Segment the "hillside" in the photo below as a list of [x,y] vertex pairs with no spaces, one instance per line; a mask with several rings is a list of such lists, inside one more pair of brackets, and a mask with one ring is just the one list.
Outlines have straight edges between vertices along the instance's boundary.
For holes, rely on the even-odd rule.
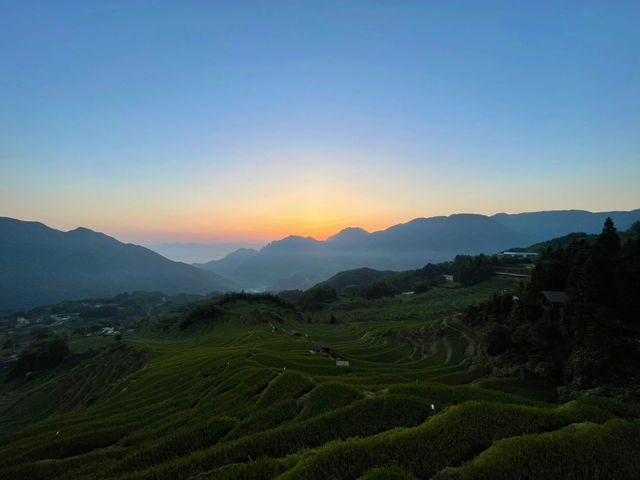
[[517,231],[528,240],[520,245],[527,245],[544,241],[567,234],[571,232],[599,233],[606,218],[611,217],[619,230],[626,230],[635,222],[640,220],[640,209],[628,211],[592,212],[581,210],[568,210],[533,212],[514,214],[495,214],[491,218],[507,228]]
[[8,312],[61,301],[91,297],[102,297],[139,290],[158,290],[167,293],[191,293],[204,294],[213,291],[226,291],[234,287],[233,282],[216,275],[183,263],[173,262],[146,248],[131,244],[124,244],[109,236],[82,228],[66,232],[58,231],[38,222],[27,222],[2,217],[0,221],[0,311]]
[[344,271],[340,272],[323,282],[324,283],[338,289],[343,289],[351,287],[362,287],[370,284],[377,280],[393,275],[396,272],[390,271],[381,271],[364,267],[363,268]]
[[591,212],[575,210],[485,216],[468,214],[458,214],[445,217],[418,218],[406,223],[393,226],[385,230],[369,233],[359,228],[348,228],[324,241],[294,236],[270,243],[256,253],[238,252],[218,261],[197,266],[233,279],[244,288],[274,290],[307,288],[344,270],[365,267],[382,270],[406,270],[420,267],[426,264],[451,260],[457,254],[495,253],[516,246],[524,246],[573,232],[597,233],[605,220],[609,216],[624,231],[635,221],[640,220],[640,210],[625,212]]
[[[208,300],[187,313],[148,321],[147,330],[125,337],[126,348],[145,352],[146,366],[116,381],[110,392],[85,408],[67,413],[63,411],[19,432],[5,430],[0,445],[0,478],[59,479],[307,479],[530,478],[633,479],[637,472],[640,431],[638,407],[611,399],[589,396],[563,404],[554,404],[555,390],[541,380],[490,377],[470,361],[479,344],[475,331],[457,320],[454,313],[490,295],[518,285],[510,278],[493,278],[468,288],[436,288],[420,295],[392,297],[354,304],[346,296],[330,306],[339,318],[337,324],[325,323],[326,311],[313,312],[310,319],[294,305],[273,296],[238,294]],[[58,391],[57,377],[34,378],[30,392]],[[0,421],[19,416],[19,391],[5,401]],[[122,352],[105,360],[116,365],[125,362]],[[576,445],[599,450],[597,455],[583,455]],[[59,367],[62,379],[69,375],[64,366]],[[337,366],[336,359],[350,362],[346,367]]]
[[257,250],[245,248],[239,248],[218,260],[214,260],[204,263],[193,263],[193,266],[209,271],[215,272],[221,276],[231,275],[256,254]]
[[212,259],[221,259],[230,254],[238,250],[245,250],[258,249],[263,247],[264,243],[229,242],[221,243],[186,243],[175,242],[171,243],[151,244],[144,244],[143,246],[152,250],[161,255],[174,261],[178,261],[190,264],[203,263],[209,262]]

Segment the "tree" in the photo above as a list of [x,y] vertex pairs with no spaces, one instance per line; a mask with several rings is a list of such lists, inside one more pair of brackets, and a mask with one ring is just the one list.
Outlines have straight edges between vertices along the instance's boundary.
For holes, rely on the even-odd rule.
[[640,235],[640,221],[637,221],[633,223],[627,231],[631,234],[634,235]]
[[620,239],[618,235],[612,219],[609,216],[605,221],[603,229],[598,239],[598,245],[602,247],[609,256],[612,257],[619,251],[621,246]]

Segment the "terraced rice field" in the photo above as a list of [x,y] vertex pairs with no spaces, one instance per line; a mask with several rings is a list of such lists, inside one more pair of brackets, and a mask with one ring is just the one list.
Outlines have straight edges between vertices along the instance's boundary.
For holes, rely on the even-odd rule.
[[[640,426],[635,413],[612,401],[593,399],[558,405],[548,402],[542,386],[517,380],[483,378],[483,372],[473,367],[468,355],[474,350],[474,333],[457,323],[453,315],[398,324],[376,319],[335,325],[299,323],[292,312],[267,302],[239,301],[228,306],[225,315],[203,333],[189,339],[128,340],[129,348],[146,352],[146,365],[115,385],[108,395],[87,408],[49,417],[11,435],[0,449],[0,479],[289,479],[566,478],[637,478]],[[336,367],[336,360],[319,351],[319,345],[328,346],[333,354],[349,361],[349,367]],[[274,313],[284,320],[280,323],[268,320]],[[265,314],[265,322],[253,321]]]

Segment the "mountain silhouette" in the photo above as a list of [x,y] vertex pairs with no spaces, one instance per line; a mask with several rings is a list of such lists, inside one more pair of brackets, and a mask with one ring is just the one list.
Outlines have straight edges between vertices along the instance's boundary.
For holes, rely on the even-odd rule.
[[384,230],[370,233],[363,229],[350,227],[322,241],[307,237],[291,236],[271,243],[251,255],[242,255],[242,261],[223,259],[198,266],[229,277],[247,289],[269,289],[273,290],[309,287],[341,271],[361,267],[367,267],[382,270],[401,270],[418,268],[426,264],[449,260],[458,254],[494,253],[516,246],[525,246],[576,231],[595,233],[600,231],[605,219],[610,215],[619,229],[625,229],[640,218],[640,209],[631,211],[601,212],[595,213],[579,210],[549,211],[514,214],[501,213],[491,216],[472,214],[458,214],[414,219],[406,223],[395,225]]
[[237,287],[233,282],[213,273],[182,263],[171,261],[148,249],[137,245],[122,243],[112,237],[84,228],[63,232],[37,222],[27,222],[0,216],[0,311],[8,312],[66,300],[107,296],[139,290],[157,290],[167,293],[194,293],[203,294],[215,291],[226,291]]

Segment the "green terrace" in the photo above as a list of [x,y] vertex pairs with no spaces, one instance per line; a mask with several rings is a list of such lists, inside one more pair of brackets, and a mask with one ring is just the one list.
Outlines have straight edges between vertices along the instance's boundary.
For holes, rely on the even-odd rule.
[[[555,392],[547,383],[531,380],[489,377],[470,361],[476,347],[475,332],[459,322],[457,311],[514,285],[515,279],[497,276],[473,286],[461,288],[436,287],[421,294],[386,297],[369,303],[343,296],[325,309],[309,312],[259,296],[246,295],[203,305],[200,314],[172,313],[157,317],[120,342],[95,338],[102,348],[100,355],[19,384],[11,395],[4,396],[0,416],[4,433],[1,449],[1,479],[277,479],[574,478],[633,478],[640,449],[638,412],[614,400],[577,400],[561,405],[553,403]],[[29,417],[28,410],[61,403],[67,406],[47,410],[47,417]],[[563,454],[547,471],[538,470],[541,458],[554,457]],[[597,452],[608,471],[594,469],[594,459],[588,452]],[[336,324],[316,322],[333,314]],[[95,384],[111,385],[97,392]]]

